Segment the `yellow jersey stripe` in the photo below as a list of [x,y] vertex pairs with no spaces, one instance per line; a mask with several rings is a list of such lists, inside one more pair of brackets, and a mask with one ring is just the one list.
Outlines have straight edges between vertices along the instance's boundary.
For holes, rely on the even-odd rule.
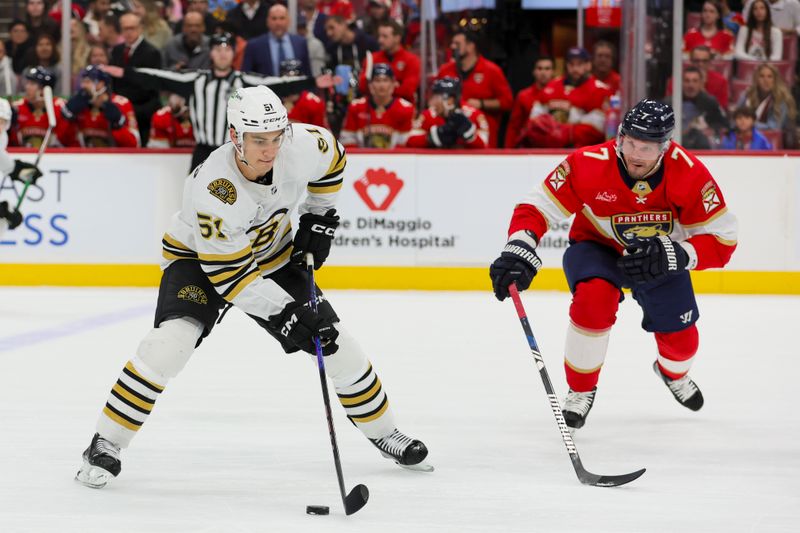
[[232,290],[222,297],[228,301],[232,301],[247,285],[260,276],[260,271],[257,269],[251,273],[235,284]]
[[308,185],[307,190],[312,193],[333,193],[338,191],[342,188],[343,182],[338,183],[333,185]]
[[187,251],[194,252],[193,250],[186,245],[170,236],[169,234],[165,233],[163,236],[163,240],[171,246],[183,250]]
[[236,252],[225,254],[216,254],[198,253],[198,256],[201,261],[210,262],[235,261],[243,259],[252,253],[252,249],[250,243],[245,248]]
[[273,259],[271,259],[265,263],[259,263],[258,267],[260,273],[270,269],[279,264],[288,258],[291,254],[293,250],[293,246],[291,244],[285,251]]
[[209,274],[208,277],[211,282],[215,285],[222,284],[243,273],[252,265],[253,261],[252,260],[240,268],[234,268],[229,271],[224,272],[216,274]]

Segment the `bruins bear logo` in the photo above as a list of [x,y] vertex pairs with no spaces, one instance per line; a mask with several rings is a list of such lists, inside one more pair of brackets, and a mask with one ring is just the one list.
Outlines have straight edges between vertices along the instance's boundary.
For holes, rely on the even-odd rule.
[[208,299],[204,290],[197,286],[193,285],[189,285],[180,289],[177,295],[178,298],[184,300],[201,305],[204,305],[208,303]]
[[233,205],[237,198],[237,192],[235,187],[228,179],[220,178],[211,182],[207,187],[211,194],[222,202]]

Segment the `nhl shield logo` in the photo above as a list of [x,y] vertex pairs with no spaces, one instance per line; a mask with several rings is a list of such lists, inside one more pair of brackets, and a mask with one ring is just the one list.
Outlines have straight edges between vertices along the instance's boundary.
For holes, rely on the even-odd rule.
[[207,187],[212,196],[217,198],[224,203],[233,205],[237,199],[237,192],[235,187],[228,179],[220,178],[211,182]]
[[629,214],[623,214],[615,215],[611,218],[612,226],[616,239],[622,244],[626,246],[636,245],[642,241],[655,237],[670,235],[673,229],[674,223],[671,212],[666,211],[664,212],[649,212]]
[[195,285],[190,285],[184,287],[179,290],[177,295],[178,299],[184,300],[190,302],[200,305],[204,305],[208,303],[208,299],[206,294],[203,289]]

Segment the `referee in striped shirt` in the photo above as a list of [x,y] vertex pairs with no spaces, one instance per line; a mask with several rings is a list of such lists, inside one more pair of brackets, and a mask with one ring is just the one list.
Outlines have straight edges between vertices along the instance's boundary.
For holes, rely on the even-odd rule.
[[235,38],[228,33],[212,36],[210,43],[211,69],[178,72],[148,68],[125,68],[110,66],[100,67],[114,77],[122,77],[156,90],[165,90],[187,98],[196,145],[192,156],[191,171],[206,159],[209,154],[228,140],[228,127],[226,115],[228,97],[235,90],[244,86],[267,85],[279,96],[286,96],[314,86],[314,81],[305,77],[266,77],[234,70],[232,64],[234,57]]

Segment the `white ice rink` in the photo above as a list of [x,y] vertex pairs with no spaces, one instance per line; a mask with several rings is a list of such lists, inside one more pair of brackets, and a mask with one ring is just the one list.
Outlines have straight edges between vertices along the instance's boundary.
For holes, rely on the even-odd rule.
[[[327,291],[341,318],[369,352],[404,432],[427,442],[434,474],[405,472],[383,458],[347,421],[338,403],[334,408],[347,488],[363,482],[372,492],[368,506],[352,517],[342,515],[315,362],[305,355],[284,356],[274,341],[239,311],[232,310],[163,394],[147,424],[123,455],[122,475],[100,492],[80,486],[72,480],[111,385],[151,324],[156,290],[110,289],[0,289],[0,533],[341,532],[795,532],[800,531],[800,448],[798,316],[800,297],[699,296],[701,348],[691,374],[704,392],[706,406],[696,414],[681,407],[651,370],[656,343],[639,328],[640,310],[629,297],[622,305],[590,418],[575,440],[586,468],[599,474],[621,474],[646,466],[645,476],[625,487],[612,489],[580,486],[567,456],[511,301],[497,303],[489,293]],[[566,293],[528,292],[523,297],[559,397],[565,392],[562,352],[569,300]],[[307,504],[329,505],[331,516],[307,516]]]

